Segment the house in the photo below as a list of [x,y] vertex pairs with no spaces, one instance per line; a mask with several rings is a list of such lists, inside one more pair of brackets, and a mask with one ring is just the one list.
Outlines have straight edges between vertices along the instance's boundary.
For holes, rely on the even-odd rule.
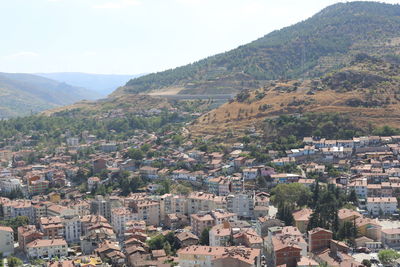
[[358,218],[362,217],[362,215],[358,212],[353,210],[347,209],[340,209],[338,212],[338,214],[339,224],[343,224],[345,222],[353,222]]
[[333,236],[333,232],[322,228],[316,228],[309,231],[308,230],[309,246],[309,251],[312,252],[328,248],[330,247],[330,241],[332,240]]
[[292,214],[295,222],[295,226],[299,229],[300,232],[305,233],[307,230],[308,223],[311,215],[312,215],[313,212],[312,209],[307,208],[296,211],[295,210]]
[[243,179],[246,180],[255,180],[257,178],[258,174],[258,169],[252,168],[246,168],[244,169],[243,170]]
[[199,241],[199,239],[197,236],[190,232],[183,232],[176,234],[176,236],[175,236],[179,243],[181,247],[186,247],[194,245],[197,245]]
[[381,240],[382,244],[391,248],[399,248],[400,246],[400,229],[398,228],[395,228],[391,229],[383,229],[381,232]]
[[298,182],[300,178],[304,178],[301,175],[295,174],[281,173],[277,173],[279,174],[272,174],[271,177],[273,184],[289,183],[293,183]]
[[378,221],[373,219],[360,217],[355,220],[355,222],[359,235],[368,237],[369,238],[374,240],[375,241],[381,241],[381,234],[382,226],[377,222]]
[[0,251],[4,254],[2,255],[6,257],[14,253],[14,232],[12,228],[11,227],[1,226],[0,227]]

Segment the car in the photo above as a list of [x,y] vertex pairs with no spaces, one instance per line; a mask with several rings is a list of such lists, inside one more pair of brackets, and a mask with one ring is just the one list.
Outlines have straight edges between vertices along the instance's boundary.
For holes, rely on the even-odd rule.
[[371,257],[370,262],[373,264],[380,264],[380,261],[378,259],[372,258]]

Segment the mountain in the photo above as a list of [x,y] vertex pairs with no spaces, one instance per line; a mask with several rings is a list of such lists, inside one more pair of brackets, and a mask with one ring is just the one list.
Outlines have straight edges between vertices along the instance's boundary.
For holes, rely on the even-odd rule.
[[96,93],[80,87],[76,87],[39,76],[30,74],[8,73],[0,73],[0,118],[4,118],[27,115],[31,113],[36,113],[48,109],[71,104],[84,99],[96,99],[100,96]]
[[367,53],[373,55],[395,54],[400,51],[400,5],[395,5],[373,2],[365,2],[338,3],[324,9],[312,17],[296,24],[270,33],[259,39],[230,51],[213,56],[188,65],[157,73],[150,74],[131,80],[124,86],[115,91],[112,96],[136,93],[149,93],[156,94],[160,91],[164,94],[199,94],[203,95],[214,94],[236,93],[244,89],[255,89],[263,85],[266,80],[272,80],[282,78],[290,79],[318,77],[348,64],[352,57],[359,53]]
[[112,92],[117,88],[123,85],[131,79],[142,76],[144,74],[130,75],[125,75],[103,74],[93,74],[73,72],[62,72],[60,73],[42,73],[36,74],[43,77],[66,83],[75,86],[86,88],[90,90],[94,91],[98,93],[102,96],[106,96]]
[[[245,90],[238,94],[235,99],[207,113],[196,120],[190,128],[193,136],[201,136],[212,134],[225,137],[228,133],[232,136],[240,137],[251,132],[258,132],[270,137],[275,136],[283,137],[288,135],[303,136],[316,135],[329,136],[336,133],[350,131],[348,137],[354,135],[355,130],[363,131],[371,133],[371,129],[387,126],[400,128],[400,72],[400,56],[372,57],[365,54],[358,54],[349,65],[322,77],[309,80],[284,80],[270,81],[262,88],[253,91]],[[341,134],[335,138],[344,138]],[[336,118],[331,123],[332,118]]]

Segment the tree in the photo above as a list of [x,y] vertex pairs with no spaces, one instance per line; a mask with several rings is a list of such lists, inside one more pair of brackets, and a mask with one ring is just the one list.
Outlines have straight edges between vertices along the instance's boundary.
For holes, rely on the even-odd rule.
[[164,243],[163,248],[166,254],[169,255],[171,254],[171,246],[169,242],[167,241],[165,242]]
[[8,264],[9,267],[13,267],[22,266],[23,264],[22,260],[16,257],[9,257],[7,258]]
[[202,231],[199,241],[200,245],[203,245],[208,246],[209,244],[209,234],[210,228],[206,228]]
[[286,226],[290,226],[293,225],[294,219],[292,214],[292,210],[293,211],[289,205],[285,204],[282,204],[278,206],[277,218],[283,221],[283,223],[284,221]]
[[358,206],[358,198],[356,193],[355,190],[351,190],[351,191],[348,197],[348,201],[353,203],[353,205]]
[[152,238],[148,241],[149,248],[152,250],[158,250],[163,249],[164,245],[165,241],[166,243],[165,237],[161,234],[158,235]]
[[132,148],[128,150],[127,155],[129,158],[139,161],[137,160],[142,160],[144,156],[144,154],[141,150],[133,148]]
[[273,189],[272,192],[273,195],[271,201],[277,206],[284,204],[290,205],[292,208],[297,205],[298,206],[302,206],[300,205],[304,203],[304,198],[308,198],[311,197],[311,193],[309,189],[305,186],[301,184],[297,183],[293,183],[289,184],[280,184]]
[[400,254],[394,250],[390,249],[386,250],[383,250],[379,251],[378,256],[379,260],[384,264],[389,264],[393,263],[396,259],[400,258]]
[[370,260],[366,259],[364,259],[363,261],[362,259],[362,264],[367,267],[371,267],[372,264],[371,264]]

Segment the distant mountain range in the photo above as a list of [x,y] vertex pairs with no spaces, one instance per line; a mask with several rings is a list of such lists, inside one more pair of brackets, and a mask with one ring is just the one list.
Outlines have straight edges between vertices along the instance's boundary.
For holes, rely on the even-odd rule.
[[131,80],[124,86],[115,91],[112,96],[120,96],[126,94],[145,93],[169,92],[181,94],[217,94],[236,93],[244,89],[258,89],[266,80],[309,78],[318,77],[344,66],[358,53],[366,53],[370,55],[399,54],[400,48],[400,5],[393,5],[374,2],[361,2],[338,3],[324,9],[312,17],[296,24],[270,33],[255,41],[230,51],[213,56],[188,65],[157,73],[150,74]]
[[75,86],[86,88],[90,90],[95,91],[103,97],[107,96],[109,94],[119,87],[124,85],[131,79],[139,77],[145,74],[129,75],[100,74],[93,74],[74,72],[61,72],[59,73],[38,73],[37,75]]
[[68,84],[39,76],[30,74],[8,73],[0,73],[0,118],[4,118],[28,115],[32,113],[36,113],[48,109],[71,104],[84,99],[91,100],[97,99],[101,96],[96,92],[80,87],[72,86]]

